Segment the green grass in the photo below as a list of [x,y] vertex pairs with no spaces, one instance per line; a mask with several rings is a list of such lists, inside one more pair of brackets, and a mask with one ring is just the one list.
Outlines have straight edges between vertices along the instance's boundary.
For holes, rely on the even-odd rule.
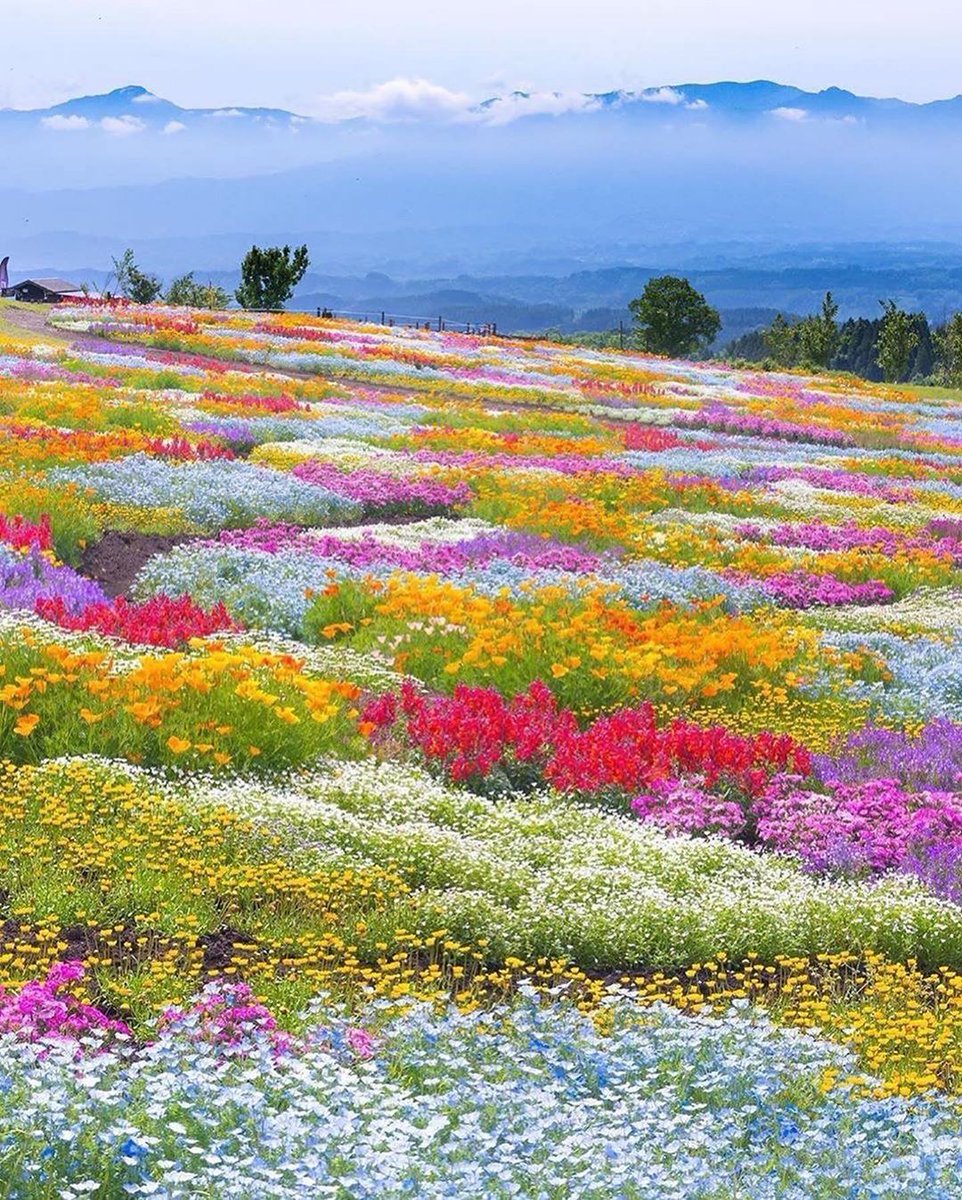
[[942,385],[907,385],[899,385],[901,389],[921,399],[945,400],[962,403],[962,388],[955,388]]

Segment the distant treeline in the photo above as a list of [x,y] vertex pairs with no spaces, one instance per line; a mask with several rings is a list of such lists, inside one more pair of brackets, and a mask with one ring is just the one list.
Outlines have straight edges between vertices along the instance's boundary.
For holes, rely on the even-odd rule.
[[[906,313],[890,305],[884,306],[883,314],[877,318],[851,318],[837,324],[834,335],[828,337],[829,354],[824,357],[807,353],[806,330],[809,323],[820,321],[821,317],[779,317],[767,328],[750,331],[730,341],[716,353],[717,357],[730,361],[750,362],[770,369],[810,366],[851,373],[869,381],[962,383],[962,315],[957,314],[942,325],[932,325],[924,313]],[[886,336],[897,341],[894,356],[886,341]]]

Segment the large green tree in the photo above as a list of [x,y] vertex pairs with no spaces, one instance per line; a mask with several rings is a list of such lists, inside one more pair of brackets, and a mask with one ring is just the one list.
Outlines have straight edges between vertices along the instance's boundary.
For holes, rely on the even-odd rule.
[[638,329],[642,346],[650,352],[676,357],[690,356],[707,347],[717,335],[721,327],[721,316],[707,301],[705,297],[694,289],[687,279],[666,275],[649,280],[641,296],[631,301],[628,306]]
[[309,266],[308,248],[306,244],[292,250],[290,246],[261,248],[255,245],[245,256],[241,265],[241,284],[235,293],[238,302],[244,309],[267,310],[280,310],[290,298]]
[[919,342],[919,334],[915,318],[897,305],[894,300],[881,301],[883,313],[877,344],[877,361],[886,382],[896,382],[906,378],[912,354]]

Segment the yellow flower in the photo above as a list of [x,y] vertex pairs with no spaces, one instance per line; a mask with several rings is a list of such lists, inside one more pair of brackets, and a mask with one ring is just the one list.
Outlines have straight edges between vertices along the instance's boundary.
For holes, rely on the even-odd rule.
[[178,754],[185,752],[191,748],[191,741],[179,738],[173,735],[168,738],[166,745],[173,753]]
[[29,736],[40,721],[40,716],[37,714],[25,714],[18,719],[14,727],[14,731],[17,735],[24,736]]

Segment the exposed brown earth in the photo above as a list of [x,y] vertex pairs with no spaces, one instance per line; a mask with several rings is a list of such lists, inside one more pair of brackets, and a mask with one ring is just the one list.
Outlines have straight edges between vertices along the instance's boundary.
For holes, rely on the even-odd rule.
[[85,548],[81,559],[80,568],[83,574],[97,582],[109,596],[126,595],[139,571],[154,556],[167,551],[177,544],[192,540],[191,535],[166,536],[122,531],[107,531],[99,541]]

